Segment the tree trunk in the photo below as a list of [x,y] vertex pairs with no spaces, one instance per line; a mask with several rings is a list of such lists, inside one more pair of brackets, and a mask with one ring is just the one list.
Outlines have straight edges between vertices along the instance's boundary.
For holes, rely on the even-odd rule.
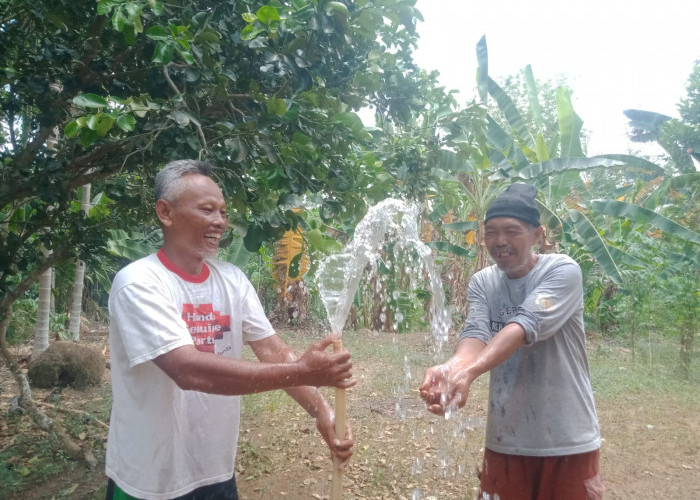
[[39,281],[39,294],[37,314],[37,318],[34,341],[33,356],[35,356],[48,348],[49,340],[49,330],[50,308],[51,294],[52,268],[50,267],[41,274]]
[[[79,259],[76,262],[76,266],[72,292],[69,329],[71,333],[72,339],[76,342],[80,340],[80,326],[82,311],[82,301],[84,285],[85,263]],[[87,217],[90,208],[91,184],[82,185],[81,208]]]

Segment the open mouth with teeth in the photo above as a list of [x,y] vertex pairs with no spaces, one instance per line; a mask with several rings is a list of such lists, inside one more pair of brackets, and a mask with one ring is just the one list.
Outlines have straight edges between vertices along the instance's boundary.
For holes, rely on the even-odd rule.
[[513,254],[513,252],[509,249],[499,249],[494,253],[494,257],[498,258],[502,258],[507,257]]
[[217,233],[208,233],[204,235],[204,239],[210,242],[218,244],[218,243],[221,238],[221,234]]

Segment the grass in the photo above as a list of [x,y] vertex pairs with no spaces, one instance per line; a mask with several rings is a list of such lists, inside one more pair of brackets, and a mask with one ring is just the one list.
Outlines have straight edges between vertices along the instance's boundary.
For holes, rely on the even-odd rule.
[[[487,376],[476,382],[473,400],[450,422],[427,416],[415,392],[426,367],[449,358],[453,347],[446,345],[440,355],[431,354],[431,340],[422,334],[382,333],[345,331],[342,342],[351,351],[359,384],[349,394],[349,417],[355,429],[356,449],[348,474],[361,498],[411,498],[411,492],[422,491],[423,499],[435,494],[432,480],[441,484],[441,498],[461,498],[474,487],[483,441]],[[593,386],[606,442],[604,450],[611,481],[617,476],[609,469],[638,461],[647,464],[624,472],[633,475],[637,469],[653,471],[640,480],[664,479],[665,469],[653,464],[646,446],[669,446],[682,467],[695,467],[700,444],[695,417],[700,407],[700,362],[696,353],[689,381],[681,378],[677,340],[651,333],[651,344],[638,340],[634,346],[622,338],[593,338],[588,344]],[[51,411],[49,416],[62,420],[72,437],[90,442],[100,463],[94,472],[66,458],[43,432],[37,431],[27,416],[12,417],[0,423],[0,500],[19,498],[30,500],[66,499],[92,500],[104,497],[103,463],[106,432],[94,420],[108,421],[111,402],[108,385],[87,392],[65,389],[62,403],[89,412],[90,416]],[[295,484],[302,484],[305,499],[324,489],[328,472],[328,457],[312,421],[282,390],[245,396],[237,465],[240,489],[251,499],[274,498],[283,488],[294,499]],[[321,335],[297,330],[280,333],[284,340],[300,352]],[[13,386],[4,368],[0,372],[0,383],[6,390],[0,397],[0,412],[5,413]],[[47,395],[35,390],[34,398],[41,402]],[[332,390],[323,389],[330,402],[333,398]],[[634,497],[612,494],[611,499]]]
[[[70,460],[46,437],[37,438],[31,434],[18,434],[14,440],[14,444],[0,453],[0,482],[3,486],[0,498],[17,498],[12,495],[20,492],[31,484],[44,482],[52,476],[72,470],[77,464]],[[19,425],[21,429],[27,425]]]
[[696,358],[692,364],[688,379],[683,378],[679,364],[679,347],[676,339],[652,333],[644,342],[637,342],[633,347],[626,339],[615,338],[594,340],[589,351],[589,361],[591,369],[593,387],[597,398],[613,399],[622,395],[655,393],[677,395],[700,404],[700,392],[697,387],[700,382],[700,361]]

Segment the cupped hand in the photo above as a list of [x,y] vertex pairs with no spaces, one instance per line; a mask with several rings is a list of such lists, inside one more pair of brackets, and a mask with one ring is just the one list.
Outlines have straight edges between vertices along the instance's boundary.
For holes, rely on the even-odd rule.
[[437,415],[444,415],[447,411],[463,407],[466,402],[470,385],[455,364],[447,363],[431,367],[427,369],[422,383],[419,389],[420,394],[422,398],[426,403],[428,411]]

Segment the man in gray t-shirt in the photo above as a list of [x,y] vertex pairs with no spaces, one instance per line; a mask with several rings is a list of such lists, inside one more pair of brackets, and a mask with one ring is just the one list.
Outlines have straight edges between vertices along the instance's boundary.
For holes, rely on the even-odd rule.
[[440,415],[465,405],[471,384],[481,374],[490,372],[489,400],[484,461],[481,473],[481,498],[536,500],[556,499],[581,500],[602,498],[603,487],[599,472],[600,436],[586,357],[583,318],[582,275],[577,263],[565,255],[537,255],[531,249],[544,236],[535,202],[536,188],[526,184],[514,184],[489,204],[485,219],[485,245],[496,264],[475,274],[468,287],[469,314],[454,355],[445,363],[427,370],[420,390],[430,412]]

